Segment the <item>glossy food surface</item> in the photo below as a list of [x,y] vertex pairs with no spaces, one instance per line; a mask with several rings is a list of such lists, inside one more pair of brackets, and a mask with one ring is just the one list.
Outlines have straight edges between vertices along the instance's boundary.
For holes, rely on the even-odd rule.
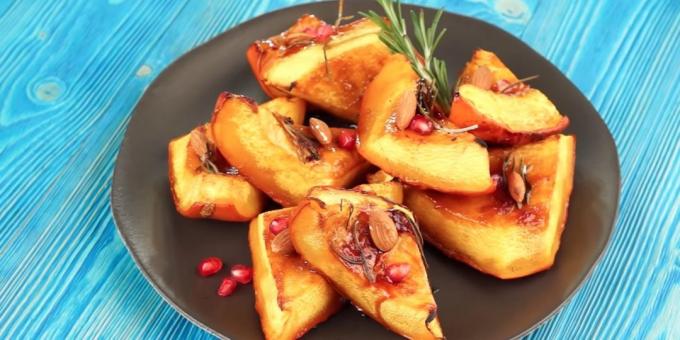
[[414,212],[421,222],[425,238],[446,254],[470,265],[483,272],[505,279],[522,277],[550,268],[560,244],[560,239],[567,217],[575,158],[575,141],[573,136],[556,135],[542,141],[515,148],[492,150],[490,155],[493,174],[499,177],[503,176],[503,162],[509,158],[527,165],[530,169],[525,177],[529,194],[527,202],[520,207],[508,192],[506,180],[502,179],[495,191],[486,195],[471,197],[413,190],[408,193],[406,203]]
[[[310,159],[310,154],[301,154],[305,147],[296,143],[286,129],[298,129],[292,123],[288,128],[281,117],[265,108],[259,107],[246,97],[224,93],[220,95],[219,103],[212,118],[212,128],[217,147],[227,160],[235,166],[257,187],[283,206],[291,206],[299,202],[312,187],[319,185],[327,185],[339,187],[345,187],[362,175],[369,165],[355,152],[331,146],[312,145],[316,159]],[[304,140],[313,142],[313,137]]]
[[272,242],[276,236],[270,231],[269,226],[274,219],[292,219],[295,208],[288,208],[279,210],[270,211],[259,215],[251,221],[249,228],[249,244],[253,260],[254,274],[255,306],[259,314],[263,331],[267,339],[296,339],[337,311],[341,305],[341,299],[329,283],[320,275],[314,272],[297,253],[279,253],[273,250]]
[[299,19],[285,32],[267,39],[255,42],[248,49],[247,56],[254,73],[266,93],[272,96],[285,96],[292,95],[303,98],[313,104],[341,118],[353,121],[357,119],[362,96],[371,79],[377,74],[390,53],[386,46],[378,39],[379,28],[369,20],[361,19],[341,26],[330,37],[327,43],[313,41],[305,42],[295,41],[289,36],[304,34],[304,32],[328,25],[313,15],[306,15]]
[[535,75],[519,79],[493,52],[477,49],[466,65],[460,77],[456,94],[452,104],[449,117],[452,122],[460,126],[476,125],[479,127],[469,132],[490,143],[513,145],[536,141],[564,130],[569,124],[569,118],[562,115],[549,98],[538,89],[532,87],[532,80],[541,76]]
[[[170,141],[168,148],[169,166],[169,178],[174,202],[178,212],[187,217],[196,218],[210,218],[227,221],[248,221],[260,212],[264,205],[265,196],[242,176],[238,174],[212,173],[203,168],[200,160],[191,145],[191,133]],[[196,128],[206,134],[211,129],[207,125]],[[225,169],[223,164],[218,163],[219,171],[232,171],[235,169]]]
[[[321,2],[271,13],[217,37],[207,44],[189,53],[158,76],[139,103],[131,120],[117,161],[112,190],[112,208],[123,240],[153,287],[184,316],[217,334],[234,339],[262,337],[251,289],[239,289],[227,299],[216,299],[214,290],[220,279],[203,279],[194,274],[196,264],[205,256],[219,256],[227,263],[249,263],[250,255],[247,245],[247,225],[185,218],[176,213],[168,186],[167,142],[209,119],[217,95],[224,90],[251,95],[260,103],[267,101],[242,54],[251,42],[284,30],[304,13],[313,13],[331,23],[337,14],[337,3]],[[568,132],[578,139],[574,186],[569,217],[556,261],[551,270],[526,279],[504,282],[480,273],[442,255],[436,249],[426,246],[431,287],[440,289],[435,293],[444,334],[468,339],[507,338],[523,333],[552,313],[580,286],[606,245],[612,227],[618,199],[618,163],[613,142],[597,113],[578,89],[549,62],[513,36],[493,26],[471,18],[445,13],[439,25],[448,29],[437,55],[446,59],[451,74],[463,67],[484,36],[484,47],[495,51],[519,74],[540,74],[537,84],[572,121]],[[126,314],[130,305],[141,315],[147,310],[157,310],[161,317],[175,318],[172,325],[151,319],[148,331],[135,331],[136,320],[123,323],[138,336],[156,332],[169,337],[178,328],[181,335],[191,325],[178,321],[183,317],[160,305],[136,305],[138,297],[150,302],[156,296],[135,270],[110,263],[86,273],[97,276],[101,268],[114,268],[106,273],[115,281],[106,281],[107,292],[120,297],[112,307]],[[393,334],[348,306],[306,335],[310,339],[328,339],[340,334],[349,338],[391,338]],[[588,285],[588,301],[582,296],[544,332],[565,336],[583,333],[558,333],[559,325],[606,314],[600,302],[605,295],[593,295],[594,286]],[[78,231],[88,234],[102,229],[79,228],[65,218],[64,227],[51,229],[47,236]],[[378,8],[371,1],[347,1],[346,13]],[[597,286],[625,271],[617,265],[598,275]],[[639,97],[631,93],[613,107],[606,106],[609,113],[619,112],[620,104],[637,105]],[[193,36],[171,29],[167,41],[180,42],[195,41]],[[141,44],[134,47],[140,57],[127,65],[132,75],[146,52]],[[625,140],[629,153],[653,145],[648,139],[633,139],[642,146],[631,149],[632,142]],[[643,163],[626,163],[629,169],[649,169],[664,162]],[[93,311],[93,316],[113,316],[112,322],[127,320],[118,314]],[[226,12],[239,12],[241,2],[228,2]],[[556,4],[538,7],[541,12],[565,8]],[[557,62],[570,59],[570,54],[551,53]],[[138,98],[121,91],[109,93],[124,95],[132,102]],[[605,96],[593,95],[597,103],[609,102]],[[127,287],[129,291],[110,291],[111,286]],[[661,121],[671,122],[673,115],[659,115]],[[159,18],[169,18],[170,14],[158,9]],[[131,79],[138,90],[144,88],[138,79]],[[70,250],[78,246],[54,241]],[[591,77],[582,77],[580,84],[590,84]],[[217,20],[230,20],[231,16],[212,16]],[[200,6],[189,1],[186,11]],[[120,108],[114,101],[108,114]],[[517,301],[522,301],[522,313],[517,313]],[[670,91],[669,87],[658,86],[655,91]],[[446,3],[447,8],[460,9],[459,5]],[[28,263],[41,263],[42,259],[27,259]],[[537,33],[535,28],[526,32],[525,37]],[[31,299],[36,296],[22,295],[16,299]],[[109,121],[102,117],[103,121],[95,126],[102,127]],[[604,77],[606,85],[617,78]],[[161,39],[159,50],[168,51]],[[435,12],[425,9],[426,16],[431,17]],[[35,277],[30,272],[16,277]],[[106,195],[92,188],[93,195]],[[112,250],[119,259],[125,254]],[[248,8],[264,8],[265,3]],[[635,26],[648,33],[644,25]],[[122,6],[132,6],[132,2],[124,2]],[[69,298],[65,301],[83,305]],[[608,315],[607,320],[620,320]]]
[[395,125],[398,112],[414,112],[416,108],[415,91],[418,78],[405,57],[395,54],[371,83],[366,91],[362,105],[358,129],[359,141],[358,148],[362,156],[388,173],[401,179],[407,183],[418,186],[442,191],[474,194],[488,192],[492,187],[489,171],[487,150],[476,142],[471,134],[464,133],[454,136],[438,131],[428,135],[422,135],[410,130],[400,130]]
[[[337,249],[337,243],[344,244],[346,238],[338,235],[350,232],[343,227],[350,224],[347,213],[358,214],[364,209],[377,209],[386,210],[395,208],[394,204],[371,195],[328,188],[318,188],[311,191],[309,202],[303,202],[291,225],[291,234],[293,243],[300,254],[333,283],[342,294],[348,298],[365,313],[394,332],[409,338],[428,339],[436,339],[442,336],[439,321],[435,318],[437,309],[422,260],[416,235],[406,231],[399,233],[398,240],[394,248],[386,252],[369,253],[369,250],[359,250],[362,258],[366,257],[368,262],[362,266],[345,262],[339,254],[346,252],[353,254],[351,250]],[[387,282],[380,272],[387,266],[394,263],[406,263],[411,267],[410,272],[405,280],[397,284]],[[357,228],[354,224],[354,242],[360,242]],[[366,274],[365,270],[371,271],[370,275]],[[369,265],[371,269],[362,269]]]

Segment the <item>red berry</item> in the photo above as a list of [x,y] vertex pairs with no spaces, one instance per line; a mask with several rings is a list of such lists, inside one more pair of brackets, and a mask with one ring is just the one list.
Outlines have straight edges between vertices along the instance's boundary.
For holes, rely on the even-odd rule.
[[355,148],[356,140],[357,136],[355,131],[353,130],[344,130],[339,133],[339,134],[337,138],[337,143],[339,147],[348,150],[352,150]]
[[288,228],[288,217],[281,217],[274,219],[270,222],[269,227],[270,232],[271,232],[275,235],[279,234],[282,231],[287,228]]
[[251,283],[253,271],[252,268],[246,265],[240,264],[236,264],[231,267],[230,272],[232,276],[238,283],[244,284]]
[[238,283],[237,282],[234,278],[230,277],[225,277],[221,282],[219,287],[217,291],[218,296],[226,297],[230,295],[234,292],[237,287]]
[[495,92],[498,92],[504,89],[511,83],[503,79],[501,79],[492,84],[491,86],[491,90]]
[[498,174],[495,174],[491,176],[492,182],[493,180],[494,186],[495,188],[499,188],[502,186],[502,182],[503,180],[502,176]]
[[428,135],[432,133],[434,126],[431,120],[421,114],[416,114],[409,124],[408,129],[414,131],[419,134],[424,135]]
[[386,276],[389,282],[394,283],[398,283],[404,280],[410,271],[410,265],[407,263],[399,263],[395,264],[388,265],[385,271]]
[[207,277],[215,274],[221,270],[223,266],[222,260],[216,257],[209,257],[202,260],[197,267],[197,271],[200,276]]
[[335,32],[335,28],[331,25],[327,24],[323,24],[314,28],[308,28],[304,30],[305,33],[310,34],[314,37],[315,41],[319,43],[326,43]]

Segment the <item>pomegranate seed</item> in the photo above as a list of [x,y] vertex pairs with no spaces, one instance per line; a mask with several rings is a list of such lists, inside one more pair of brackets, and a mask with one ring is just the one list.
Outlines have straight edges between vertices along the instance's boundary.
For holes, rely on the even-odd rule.
[[230,272],[232,276],[238,283],[245,284],[251,282],[253,272],[252,268],[246,265],[240,264],[236,264],[231,267]]
[[501,79],[492,84],[490,89],[495,92],[498,92],[502,90],[510,84],[507,80]]
[[207,277],[215,274],[221,270],[223,266],[222,260],[216,257],[209,257],[202,260],[197,267],[197,271],[199,275],[203,277]]
[[288,217],[281,217],[273,219],[270,223],[269,228],[269,229],[275,236],[285,229],[288,228]]
[[218,296],[226,297],[230,295],[234,292],[237,287],[238,283],[237,282],[234,278],[230,277],[225,277],[221,282],[219,287],[217,291]]
[[397,264],[392,264],[388,266],[385,271],[386,272],[386,276],[389,282],[394,283],[398,283],[404,280],[410,271],[410,265],[407,263],[399,263]]
[[427,135],[431,134],[434,128],[432,121],[426,117],[421,114],[416,114],[409,124],[408,129],[414,131],[419,134],[423,135]]
[[337,142],[339,147],[347,150],[353,150],[355,147],[356,142],[356,138],[357,136],[355,131],[353,130],[342,130],[344,131],[340,132],[337,138]]
[[314,37],[315,41],[319,43],[326,43],[335,32],[335,28],[331,25],[327,24],[323,24],[314,28],[308,28],[304,30],[305,33],[310,34]]

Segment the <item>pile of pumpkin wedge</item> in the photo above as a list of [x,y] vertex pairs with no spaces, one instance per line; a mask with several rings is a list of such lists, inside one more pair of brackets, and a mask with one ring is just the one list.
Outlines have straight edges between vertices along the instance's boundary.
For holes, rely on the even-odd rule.
[[[260,85],[271,100],[260,104],[242,95],[225,92],[218,96],[211,121],[169,143],[169,178],[177,211],[185,217],[250,222],[249,243],[252,254],[256,307],[266,339],[296,339],[328,318],[347,301],[396,334],[413,339],[443,338],[423,252],[424,241],[452,258],[500,279],[518,279],[552,267],[566,219],[575,161],[575,137],[561,134],[570,122],[541,91],[520,80],[492,51],[476,50],[461,72],[450,107],[430,117],[419,113],[423,104],[422,80],[404,55],[394,53],[379,39],[380,27],[366,18],[334,27],[311,15],[305,15],[281,34],[251,44],[246,56]],[[277,210],[263,212],[268,197],[283,207]],[[328,127],[329,116],[349,122],[341,127]]]

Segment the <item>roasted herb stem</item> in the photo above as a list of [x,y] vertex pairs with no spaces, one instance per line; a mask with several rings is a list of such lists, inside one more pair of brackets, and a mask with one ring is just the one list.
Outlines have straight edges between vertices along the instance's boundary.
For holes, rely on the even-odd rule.
[[415,72],[428,83],[432,90],[438,106],[444,110],[449,108],[452,100],[446,65],[444,61],[434,57],[434,52],[446,31],[442,30],[437,33],[437,27],[443,11],[439,9],[434,17],[432,23],[428,28],[425,23],[425,16],[422,10],[418,13],[411,11],[410,15],[414,31],[414,35],[419,48],[414,43],[408,36],[406,22],[403,16],[400,1],[396,1],[396,8],[393,0],[377,0],[384,11],[388,21],[374,11],[360,12],[361,15],[372,21],[381,28],[380,38],[392,51],[405,55]]
[[520,79],[513,83],[508,85],[499,91],[501,93],[505,93],[509,90],[514,88],[525,82],[526,82],[539,78],[539,75],[535,75],[531,76]]

